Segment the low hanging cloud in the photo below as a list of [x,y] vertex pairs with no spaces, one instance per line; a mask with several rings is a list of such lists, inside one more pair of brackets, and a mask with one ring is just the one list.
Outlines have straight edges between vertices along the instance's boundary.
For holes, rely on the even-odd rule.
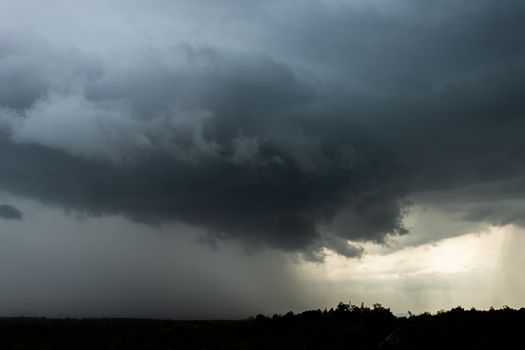
[[[172,28],[163,13],[175,10],[164,3],[149,14],[167,26],[163,29],[145,27],[149,40],[122,31],[120,41],[103,42],[94,51],[88,41],[74,49],[75,32],[56,41],[53,29],[38,36],[15,30],[0,36],[0,129],[1,189],[65,208],[94,215],[122,214],[133,220],[154,224],[181,221],[207,229],[212,239],[235,238],[251,246],[267,245],[319,259],[325,247],[345,256],[360,256],[359,241],[384,242],[389,236],[409,233],[402,220],[410,209],[410,196],[416,193],[428,193],[426,199],[438,201],[440,192],[458,198],[469,192],[469,198],[502,199],[512,193],[522,199],[525,142],[521,134],[525,127],[523,98],[525,71],[525,8],[517,0],[501,5],[490,1],[431,1],[431,11],[410,0],[395,5],[309,1],[297,13],[295,1],[269,2],[256,12],[249,6],[224,6],[223,12],[232,25],[219,30],[211,19],[210,9],[197,2],[184,6],[186,12],[200,15],[181,22],[186,28],[200,28],[194,40],[180,28]],[[505,207],[473,211],[467,198],[461,207],[467,217],[498,224],[521,217],[524,212],[507,213]],[[107,23],[129,24],[115,15]],[[222,29],[224,41],[211,43]],[[140,12],[137,3],[128,9],[132,15]],[[165,31],[172,32],[176,39],[166,42]],[[239,11],[254,21],[240,21]],[[501,192],[496,184],[509,183]],[[277,14],[288,13],[286,22]],[[257,39],[246,40],[245,33]]]
[[17,208],[13,206],[4,204],[0,204],[0,219],[15,220],[21,220],[23,217],[23,213]]

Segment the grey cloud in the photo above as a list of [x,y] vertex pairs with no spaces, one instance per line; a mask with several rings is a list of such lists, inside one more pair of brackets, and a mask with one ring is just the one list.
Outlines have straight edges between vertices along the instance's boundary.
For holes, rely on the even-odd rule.
[[20,210],[13,206],[4,204],[0,204],[0,219],[15,220],[20,220],[23,218],[23,214]]
[[[279,11],[297,8],[295,1],[267,2],[258,18],[249,6],[221,9],[231,25],[221,33],[230,34],[221,45],[186,37],[169,44],[145,44],[139,39],[131,47],[93,53],[54,47],[29,35],[11,34],[0,39],[0,77],[17,84],[0,83],[0,158],[5,165],[0,173],[1,189],[93,215],[123,214],[134,220],[156,224],[181,221],[206,228],[212,237],[236,238],[248,244],[265,244],[285,250],[301,251],[315,260],[324,246],[346,256],[359,256],[363,251],[346,240],[383,242],[389,234],[407,234],[403,220],[410,207],[408,199],[412,193],[440,191],[459,195],[466,185],[478,186],[470,198],[503,199],[511,193],[520,197],[524,187],[516,181],[510,190],[486,192],[487,186],[516,178],[523,174],[525,143],[521,134],[525,127],[523,98],[525,9],[521,2],[430,1],[428,8],[410,0],[388,6],[310,1],[299,11]],[[517,220],[517,215],[493,215],[506,207],[477,211],[469,217],[499,223]],[[199,23],[203,38],[218,38],[214,21]],[[186,4],[187,12],[207,11],[202,6]],[[240,22],[237,11],[243,11],[255,21]],[[162,37],[162,32],[151,29],[150,35]],[[459,210],[468,211],[469,198]],[[230,28],[246,28],[233,35]],[[246,40],[245,33],[253,34],[253,40]],[[154,11],[160,22],[166,18]]]
[[524,9],[521,1],[497,2],[489,0],[476,1],[472,0],[448,1],[433,0],[422,3],[415,0],[407,0],[393,3],[385,1],[374,2],[338,1],[331,7],[320,1],[310,1],[298,12],[286,2],[276,5],[275,11],[285,11],[286,15],[277,16],[269,19],[276,30],[283,34],[279,40],[272,40],[274,31],[266,31],[263,36],[268,47],[278,46],[279,52],[292,58],[301,57],[300,61],[328,73],[335,78],[344,77],[352,88],[388,95],[395,91],[411,92],[433,88],[470,72],[484,70],[497,62],[519,59],[523,54],[524,25],[522,19]]

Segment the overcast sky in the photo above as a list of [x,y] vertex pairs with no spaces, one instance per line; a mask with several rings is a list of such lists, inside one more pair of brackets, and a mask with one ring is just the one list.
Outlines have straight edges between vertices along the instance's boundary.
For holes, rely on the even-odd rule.
[[63,1],[0,0],[0,315],[115,316],[194,318],[242,317],[258,312],[268,313],[332,306],[339,301],[380,302],[397,312],[433,310],[467,304],[478,307],[525,304],[524,250],[525,198],[525,5],[522,0],[387,0],[171,1],[163,0]]

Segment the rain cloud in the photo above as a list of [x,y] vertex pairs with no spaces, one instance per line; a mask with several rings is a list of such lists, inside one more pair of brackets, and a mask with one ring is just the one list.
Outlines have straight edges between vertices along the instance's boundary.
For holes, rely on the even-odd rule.
[[[349,257],[362,255],[361,241],[385,242],[389,236],[409,234],[403,220],[411,208],[410,195],[425,193],[428,200],[438,202],[444,192],[468,220],[521,224],[525,206],[494,205],[494,201],[512,198],[524,200],[525,131],[525,6],[519,1],[431,1],[425,6],[414,0],[397,2],[324,1],[270,1],[261,6],[227,1],[220,11],[199,1],[178,6],[187,15],[175,26],[166,13],[177,18],[176,6],[159,0],[142,18],[140,5],[134,1],[125,12],[115,0],[91,32],[79,24],[70,34],[58,33],[49,8],[40,20],[46,24],[40,34],[18,27],[0,31],[0,190],[90,215],[123,215],[132,220],[155,225],[179,221],[206,229],[210,239],[237,239],[249,246],[269,246],[320,259],[324,247]],[[107,26],[118,29],[93,49],[92,40]],[[74,20],[80,12],[63,4],[65,19]],[[148,24],[150,16],[166,26]]]

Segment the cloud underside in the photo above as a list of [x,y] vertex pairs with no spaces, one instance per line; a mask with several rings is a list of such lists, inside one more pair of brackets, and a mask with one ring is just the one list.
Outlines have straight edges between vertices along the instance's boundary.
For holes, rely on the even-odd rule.
[[0,204],[0,219],[15,220],[21,220],[23,216],[22,212],[17,208],[13,206],[5,204]]
[[[249,245],[266,245],[290,251],[300,251],[315,259],[324,246],[349,257],[361,255],[362,249],[347,242],[384,241],[388,234],[407,234],[402,221],[410,206],[406,198],[415,193],[444,193],[461,206],[465,220],[486,221],[494,224],[521,223],[522,210],[493,204],[504,199],[524,200],[525,108],[522,95],[525,90],[525,7],[517,0],[499,4],[487,1],[432,2],[433,13],[411,1],[402,1],[401,9],[378,11],[350,6],[337,9],[314,1],[284,23],[270,12],[264,12],[279,38],[269,44],[261,30],[257,48],[238,49],[240,45],[207,45],[186,39],[160,48],[145,46],[135,50],[92,53],[50,44],[50,39],[15,31],[0,36],[0,189],[90,215],[122,214],[133,220],[153,224],[181,221],[205,228],[212,239],[235,238]],[[8,207],[0,210],[0,216],[9,217]]]

